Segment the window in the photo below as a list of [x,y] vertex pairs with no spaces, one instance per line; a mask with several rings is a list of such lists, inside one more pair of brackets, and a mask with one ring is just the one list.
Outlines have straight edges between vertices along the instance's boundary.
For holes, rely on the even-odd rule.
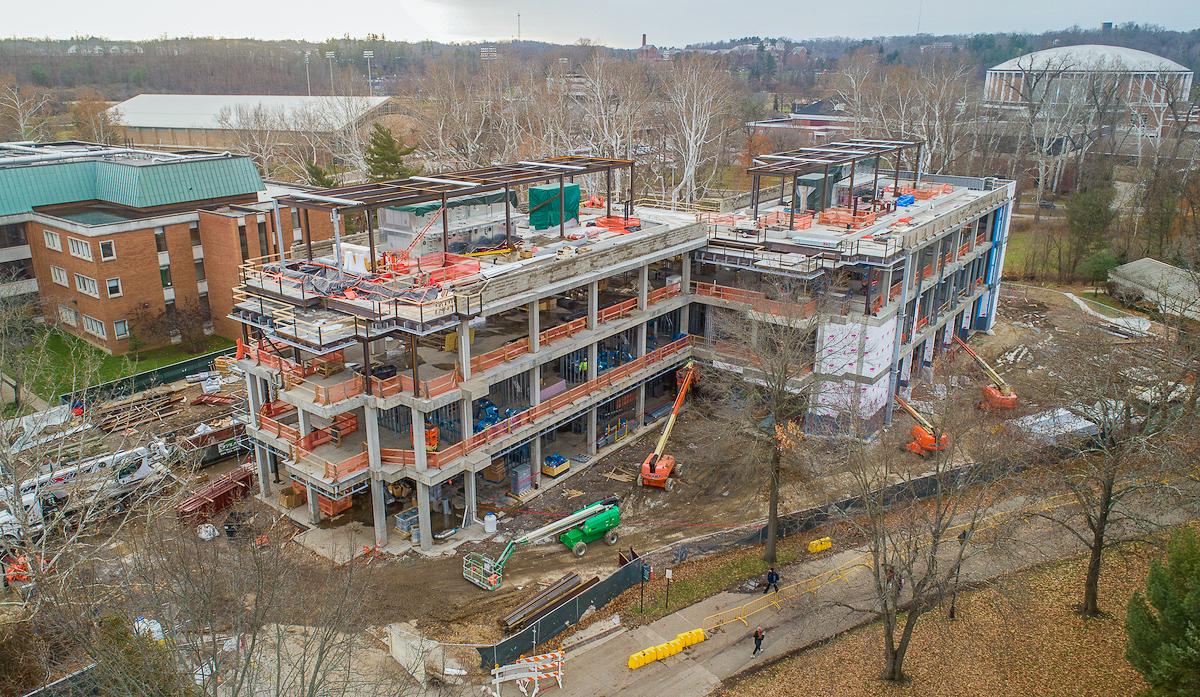
[[65,287],[69,287],[68,273],[62,267],[52,266],[50,268],[52,279],[54,282]]
[[173,287],[171,271],[169,266],[162,266],[160,269],[160,275],[161,283],[163,288],[169,288]]
[[69,237],[68,244],[70,254],[79,258],[87,260],[92,260],[92,253],[90,243],[85,240]]
[[155,229],[155,240],[157,252],[162,253],[168,251],[164,228],[160,227]]
[[264,220],[257,223],[257,228],[259,243],[259,251],[261,256],[265,256],[270,253],[268,246],[267,226]]
[[122,295],[122,289],[120,277],[106,279],[106,289],[108,297],[118,297]]
[[241,259],[244,263],[250,256],[249,252],[245,225],[244,221],[240,221],[238,227],[239,241],[240,243]]
[[76,273],[74,275],[76,288],[81,292],[94,297],[99,297],[98,286],[95,279]]
[[62,251],[61,238],[58,233],[44,229],[43,234],[46,248],[56,251]]
[[189,232],[191,244],[194,247],[203,245],[197,223],[191,223],[189,227]]
[[203,320],[206,324],[210,324],[212,321],[211,307],[209,303],[209,299],[207,294],[200,294],[198,301],[199,309]]
[[99,320],[93,317],[87,315],[83,315],[83,326],[85,331],[100,338],[107,338],[105,324]]
[[99,242],[99,244],[101,259],[107,261],[116,259],[115,246],[115,241],[111,240],[104,240]]
[[205,268],[203,260],[195,260],[195,271],[196,279],[198,282],[206,279],[206,275]]
[[293,230],[297,230],[301,227],[301,223],[299,210],[296,208],[291,208],[291,221]]
[[123,320],[115,320],[113,324],[114,328],[114,337],[117,339],[126,339],[129,335],[128,320],[121,319]]
[[59,305],[59,317],[62,322],[71,326],[78,326],[78,312],[72,308],[64,305]]
[[27,244],[25,225],[21,223],[0,225],[0,248],[6,248],[23,245]]

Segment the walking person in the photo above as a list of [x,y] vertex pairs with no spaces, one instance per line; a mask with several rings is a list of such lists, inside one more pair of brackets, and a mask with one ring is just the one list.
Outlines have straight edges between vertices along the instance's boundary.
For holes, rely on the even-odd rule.
[[767,594],[773,586],[776,593],[780,590],[778,584],[780,580],[780,576],[772,565],[769,569],[766,576],[766,583],[763,594]]
[[765,637],[765,630],[759,625],[753,633],[754,649],[752,653],[752,658],[760,654],[762,650],[762,643]]

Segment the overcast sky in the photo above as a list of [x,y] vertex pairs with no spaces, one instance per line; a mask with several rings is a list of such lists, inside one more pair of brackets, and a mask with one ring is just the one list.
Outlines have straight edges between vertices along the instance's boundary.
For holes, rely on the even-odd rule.
[[1094,27],[1105,21],[1157,24],[1172,29],[1200,28],[1200,1],[1191,0],[863,0],[853,3],[830,0],[538,0],[361,0],[343,3],[326,0],[45,0],[21,4],[19,11],[7,11],[1,32],[13,36],[50,36],[58,39],[90,34],[116,39],[143,39],[161,36],[202,36],[321,39],[349,34],[358,38],[374,32],[395,40],[482,41],[515,39],[519,11],[522,38],[569,44],[583,37],[611,46],[634,47],[646,32],[651,43],[666,47],[751,35],[784,36],[798,39],[835,36],[864,37],[911,34],[919,31],[933,34],[1008,31],[1036,32],[1073,26]]

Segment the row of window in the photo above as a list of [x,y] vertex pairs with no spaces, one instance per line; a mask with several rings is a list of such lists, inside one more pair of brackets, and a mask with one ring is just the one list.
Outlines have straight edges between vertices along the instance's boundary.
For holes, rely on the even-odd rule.
[[[73,327],[79,327],[81,320],[84,331],[102,339],[107,339],[107,328],[103,321],[86,314],[81,315],[76,309],[63,305],[59,305],[59,317],[62,322]],[[129,327],[128,320],[122,319],[113,321],[113,335],[115,339],[126,339],[129,335]]]
[[[77,272],[74,276],[76,289],[83,293],[99,298],[96,280]],[[52,280],[59,285],[70,288],[67,271],[59,266],[50,266]],[[106,279],[105,285],[108,297],[118,297],[122,294],[120,277]],[[160,278],[163,288],[173,288],[173,283],[170,266],[161,266],[160,271]],[[196,260],[195,265],[195,273],[197,282],[206,280],[206,275],[203,260]]]
[[[68,249],[71,255],[90,261],[93,260],[91,245],[89,241],[73,237],[68,237]],[[62,241],[60,233],[45,229],[43,232],[46,248],[56,251],[62,252]],[[98,242],[101,260],[108,261],[116,259],[115,246],[115,240],[103,240]],[[155,231],[156,252],[163,253],[168,251],[167,243],[164,228],[158,227]],[[192,223],[189,228],[190,240],[193,247],[201,246],[201,239],[197,223]],[[18,228],[20,241],[24,244],[24,229]]]
[[[93,260],[92,249],[89,241],[73,237],[68,237],[68,250],[71,255],[88,261]],[[53,231],[43,230],[45,246],[49,249],[59,252],[63,251],[61,234]],[[100,258],[104,261],[116,260],[115,240],[103,240],[99,242]]]
[[[99,298],[98,284],[95,279],[79,273],[74,273],[75,288],[79,291],[93,297]],[[108,298],[117,297],[123,295],[120,277],[106,278],[105,287]],[[56,266],[51,266],[51,275],[54,282],[65,287],[70,287],[66,270]]]

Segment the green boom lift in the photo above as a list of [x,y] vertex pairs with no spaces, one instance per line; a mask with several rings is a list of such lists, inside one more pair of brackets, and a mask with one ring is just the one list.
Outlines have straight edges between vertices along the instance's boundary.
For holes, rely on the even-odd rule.
[[504,567],[519,546],[554,534],[577,557],[582,557],[586,552],[589,543],[602,539],[609,545],[614,545],[618,540],[618,534],[615,529],[620,523],[620,511],[617,497],[613,496],[593,503],[559,520],[510,540],[498,558],[494,559],[478,552],[472,552],[464,555],[463,568],[464,578],[485,590],[496,590],[502,585]]

